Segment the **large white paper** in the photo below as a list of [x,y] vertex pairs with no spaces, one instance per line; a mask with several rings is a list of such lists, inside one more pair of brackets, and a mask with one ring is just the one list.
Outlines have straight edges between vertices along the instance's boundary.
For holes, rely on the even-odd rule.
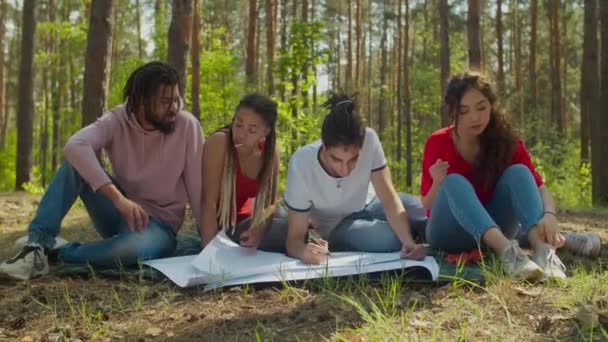
[[428,270],[433,280],[438,277],[439,267],[434,258],[428,256],[425,260],[417,261],[401,259],[398,252],[390,253],[378,253],[346,252],[332,253],[326,264],[318,265],[309,265],[280,253],[274,253],[244,248],[230,240],[222,231],[196,256],[181,257],[151,260],[144,263],[159,270],[180,287],[185,287],[206,284],[205,288],[209,289],[231,285],[311,279],[359,274],[415,267],[422,267]]

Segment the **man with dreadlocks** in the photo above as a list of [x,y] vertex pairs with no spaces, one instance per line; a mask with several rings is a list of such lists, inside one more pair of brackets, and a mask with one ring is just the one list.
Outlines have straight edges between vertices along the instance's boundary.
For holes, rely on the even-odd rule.
[[[199,122],[193,115],[182,110],[178,87],[178,74],[174,68],[162,62],[151,62],[137,68],[130,76],[124,88],[125,103],[105,113],[94,123],[80,130],[69,139],[64,150],[65,162],[60,167],[40,202],[34,218],[29,224],[27,242],[18,254],[0,265],[0,272],[16,279],[26,280],[48,274],[48,257],[67,263],[90,264],[107,266],[136,264],[141,260],[166,257],[172,254],[176,246],[176,233],[184,219],[186,203],[190,202],[196,221],[200,223],[202,180],[201,173],[204,137]],[[57,238],[62,220],[78,197],[82,200],[92,220],[94,227],[103,240],[81,244]],[[113,175],[108,174],[97,159],[97,154],[104,149],[112,165]]]
[[275,124],[277,119],[277,104],[265,96],[253,93],[243,97],[236,108],[231,124],[219,130],[210,136],[204,147],[203,176],[202,223],[200,227],[201,243],[203,247],[217,234],[219,229],[225,228],[228,235],[236,242],[245,247],[277,252],[283,252],[287,231],[286,211],[277,205],[278,190],[279,155],[276,146]]

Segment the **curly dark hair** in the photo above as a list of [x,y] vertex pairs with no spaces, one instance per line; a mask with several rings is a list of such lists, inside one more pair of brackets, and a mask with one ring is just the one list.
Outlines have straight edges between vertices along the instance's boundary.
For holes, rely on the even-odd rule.
[[500,108],[497,96],[487,78],[479,73],[469,71],[452,77],[448,83],[444,100],[444,104],[447,108],[450,118],[458,128],[460,102],[467,91],[475,89],[482,93],[488,100],[491,105],[490,119],[488,125],[480,136],[480,152],[474,166],[476,176],[482,183],[486,191],[494,185],[500,175],[512,160],[518,138],[512,126],[509,115]]
[[178,84],[179,80],[179,76],[175,68],[166,63],[157,61],[152,61],[138,67],[129,77],[123,90],[123,100],[127,100],[126,107],[127,113],[136,113],[142,104],[147,112],[151,111],[152,105],[151,101],[157,90],[160,85],[167,85],[174,86]]

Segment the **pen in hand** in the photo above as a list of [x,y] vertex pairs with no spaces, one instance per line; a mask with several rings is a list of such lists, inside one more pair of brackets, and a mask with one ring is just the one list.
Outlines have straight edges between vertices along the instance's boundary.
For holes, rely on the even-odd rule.
[[[308,233],[308,242],[312,242],[320,246],[323,246],[323,243],[321,242],[322,238],[319,236],[317,232],[313,230],[309,230]],[[329,256],[331,256],[331,254],[328,249],[327,254]]]

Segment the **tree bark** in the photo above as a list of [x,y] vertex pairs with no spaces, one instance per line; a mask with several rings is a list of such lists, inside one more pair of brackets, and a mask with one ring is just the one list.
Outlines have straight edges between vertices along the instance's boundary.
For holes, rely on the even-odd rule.
[[34,106],[34,90],[33,86],[34,76],[33,69],[34,51],[34,47],[36,24],[36,0],[24,0],[23,5],[21,43],[21,59],[19,71],[18,88],[17,119],[17,146],[16,169],[16,190],[24,190],[24,184],[29,182],[32,168],[33,126]]
[[497,51],[497,77],[498,91],[504,99],[505,93],[505,84],[504,61],[503,36],[502,8],[502,0],[497,0],[496,5],[496,17],[495,21],[496,27]]
[[0,48],[0,70],[0,148],[3,148],[4,144],[2,143],[5,139],[3,127],[5,126],[5,122],[8,116],[5,115],[6,87],[5,72],[5,55],[4,51],[5,41],[5,34],[6,30],[5,26],[7,14],[7,5],[6,0],[0,0]]
[[194,0],[193,9],[193,25],[192,40],[191,63],[191,91],[192,113],[196,118],[201,119],[200,98],[200,32],[201,22],[199,0]]
[[388,24],[387,1],[389,0],[383,0],[383,14],[382,16],[383,20],[382,33],[380,45],[381,53],[380,80],[380,93],[378,99],[378,132],[380,136],[383,136],[385,128],[385,120],[387,113],[385,106],[386,100],[386,92],[385,90],[388,86],[386,78],[387,74],[387,38]]
[[469,67],[474,70],[481,70],[481,58],[480,35],[480,4],[479,0],[468,0],[468,17],[467,22],[468,44]]
[[256,60],[255,41],[257,21],[257,0],[248,0],[249,5],[248,28],[247,32],[246,63],[246,77],[249,87],[254,87],[256,80]]
[[584,7],[584,29],[581,74],[580,102],[581,108],[581,124],[580,128],[581,134],[581,162],[588,163],[590,158],[589,151],[591,124],[591,117],[598,117],[594,112],[598,108],[599,90],[598,49],[597,14],[598,4],[597,0],[585,0]]
[[81,123],[83,127],[95,121],[102,113],[105,106],[107,83],[108,57],[110,42],[112,35],[112,30],[111,15],[113,7],[113,0],[99,0],[92,3],[87,40],[83,92],[82,117]]
[[403,63],[404,67],[403,83],[404,85],[404,110],[406,134],[406,185],[409,189],[413,186],[412,161],[412,113],[411,109],[410,72],[409,68],[410,62],[409,57],[409,30],[410,26],[409,5],[409,0],[405,0],[405,18],[404,41]]
[[550,57],[551,67],[551,73],[550,77],[551,81],[551,121],[556,127],[559,133],[563,133],[565,130],[562,113],[563,111],[561,97],[562,94],[560,64],[561,64],[559,18],[559,1],[550,1],[549,4],[550,38],[551,53]]
[[529,60],[529,88],[528,92],[530,95],[530,104],[533,112],[536,112],[538,105],[539,92],[538,88],[536,59],[537,45],[537,36],[538,4],[538,0],[531,0],[530,5],[530,38],[529,49],[530,53]]
[[[448,19],[449,13],[448,0],[439,0],[439,4],[440,46],[440,72],[441,92],[443,97],[445,93],[448,79],[450,72],[450,60],[449,37]],[[449,125],[449,119],[447,109],[442,105],[441,114],[441,126],[444,127]]]
[[266,42],[267,64],[266,82],[267,92],[269,96],[274,96],[274,80],[273,76],[274,66],[274,57],[276,34],[276,16],[275,12],[277,4],[275,0],[266,0],[266,16],[267,20],[266,33]]
[[347,39],[346,43],[347,47],[346,52],[347,61],[345,73],[345,88],[351,91],[352,85],[353,61],[352,54],[353,56],[352,45],[352,36],[353,38],[352,29],[352,1],[347,1],[347,16],[348,24]]
[[188,58],[191,40],[193,16],[193,0],[173,0],[172,5],[172,12],[171,21],[168,32],[168,64],[172,65],[177,70],[179,77],[179,90],[182,97],[185,97],[186,84],[187,80],[187,72]]
[[600,0],[599,4],[601,58],[600,62],[601,68],[600,79],[601,84],[598,109],[594,110],[591,119],[593,123],[592,128],[592,196],[594,205],[600,205],[604,206],[608,205],[608,177],[605,176],[608,169],[608,137],[608,119],[606,112],[608,109],[608,19],[608,1]]

